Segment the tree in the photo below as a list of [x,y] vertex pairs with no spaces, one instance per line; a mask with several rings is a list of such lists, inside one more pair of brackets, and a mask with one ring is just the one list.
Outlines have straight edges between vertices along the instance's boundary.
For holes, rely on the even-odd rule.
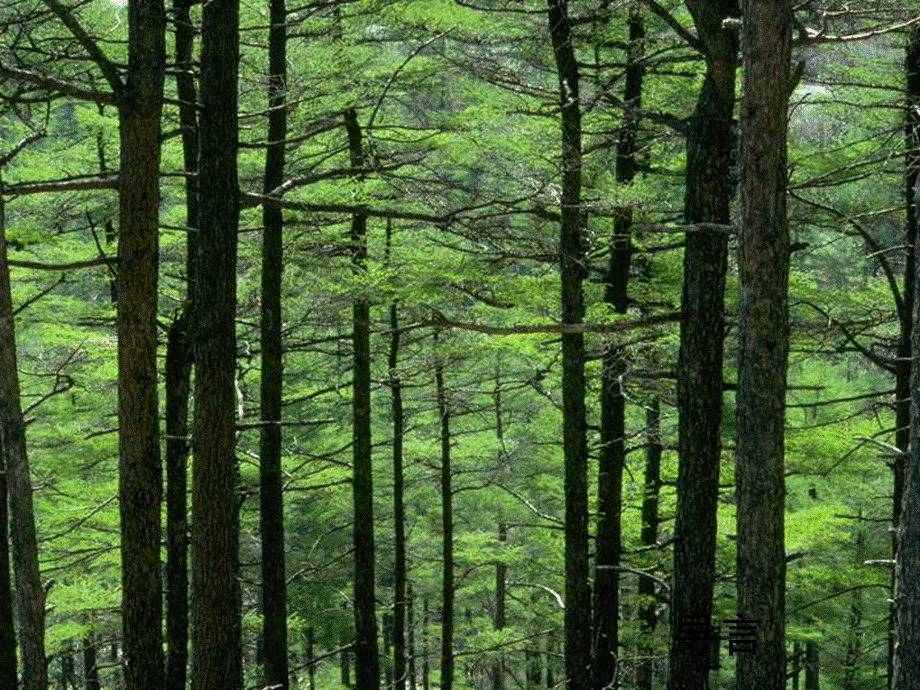
[[[920,329],[915,327],[920,320],[920,296],[913,294],[913,318],[911,366],[911,396],[909,452],[904,462],[904,481],[900,515],[897,525],[897,547],[895,555],[894,588],[894,645],[892,663],[892,690],[903,690],[909,687],[920,670],[920,652],[917,648],[920,637],[920,538],[920,432]],[[917,164],[920,147],[920,116],[917,111],[920,100],[920,30],[915,26],[911,31],[905,58],[907,104],[906,117],[907,155],[906,199],[909,239],[916,258],[920,239],[916,226],[920,211],[920,186],[917,181]],[[920,282],[915,272],[912,288],[916,290]],[[919,270],[915,261],[914,270]]]
[[[3,455],[8,503],[16,590],[18,631],[21,650],[23,690],[45,690],[48,682],[45,652],[45,593],[41,581],[31,481],[25,434],[25,425],[21,406],[13,304],[7,255],[8,247],[5,225],[5,208],[0,200],[0,451]],[[10,651],[5,649],[5,658],[9,662]],[[1,537],[6,539],[6,530]]]
[[[680,349],[678,354],[679,464],[674,556],[674,583],[670,613],[672,632],[668,683],[670,688],[708,688],[708,664],[699,663],[705,644],[677,640],[681,618],[691,616],[711,619],[714,582],[721,447],[720,434],[723,382],[724,299],[728,238],[726,233],[713,230],[685,233]],[[706,63],[706,74],[687,133],[687,156],[684,213],[686,223],[730,223],[730,174],[738,42],[735,29],[723,27],[724,20],[738,17],[737,0],[688,1]]]
[[745,0],[742,6],[744,75],[741,109],[741,175],[739,257],[740,304],[739,311],[740,344],[736,400],[737,416],[736,484],[738,617],[757,621],[756,654],[739,655],[737,662],[737,684],[742,687],[782,690],[785,686],[784,430],[786,382],[789,344],[788,288],[790,240],[786,207],[786,145],[792,10],[788,0]]
[[[354,562],[354,593],[356,680],[356,690],[377,690],[380,682],[375,597],[375,555],[371,427],[370,303],[366,296],[360,295],[354,299],[352,307],[353,379],[353,486],[354,520],[353,535],[355,551]],[[366,272],[367,252],[367,215],[359,211],[352,215],[350,239],[353,270],[360,276]],[[365,165],[361,131],[355,109],[349,109],[345,114],[345,125],[348,137],[350,162],[353,169],[360,170]]]
[[[263,622],[263,639],[265,659],[265,682],[282,690],[288,690],[287,604],[281,456],[282,348],[281,290],[283,265],[283,213],[281,207],[266,203],[263,207],[263,227],[261,295],[260,480],[260,516]],[[286,86],[286,0],[273,0],[270,4],[268,145],[266,151],[263,191],[267,196],[284,180],[285,142],[287,135]]]
[[[591,658],[590,639],[584,632],[591,629],[591,592],[589,582],[589,570],[586,411],[585,406],[584,338],[581,332],[565,332],[562,336],[562,367],[564,482],[565,486],[565,659],[567,687],[571,690],[587,690],[592,687],[590,675]],[[573,44],[567,0],[548,0],[548,23],[559,88],[562,164],[562,191],[560,205],[560,234],[559,249],[562,315],[562,324],[578,324],[585,318],[582,284],[585,276],[585,262],[581,197],[581,109],[579,99],[579,72]]]
[[199,172],[201,211],[195,291],[195,391],[192,538],[192,690],[239,690],[242,684],[238,565],[238,535],[235,484],[235,398],[236,340],[235,335],[237,244],[239,197],[237,174],[237,82],[239,58],[239,0],[215,0],[204,5],[202,17],[200,147]]
[[128,690],[163,687],[162,614],[162,585],[160,561],[162,470],[160,458],[157,383],[157,309],[159,202],[160,120],[165,67],[165,13],[162,0],[132,0],[129,4],[128,76],[119,91],[119,119],[120,141],[118,277],[119,425],[119,456],[122,572],[124,681]]
[[454,532],[450,421],[451,413],[443,378],[443,364],[440,358],[435,362],[435,376],[440,435],[440,476],[442,543],[442,568],[441,649],[440,687],[446,690],[452,690],[454,678],[454,612],[455,590],[454,561]]

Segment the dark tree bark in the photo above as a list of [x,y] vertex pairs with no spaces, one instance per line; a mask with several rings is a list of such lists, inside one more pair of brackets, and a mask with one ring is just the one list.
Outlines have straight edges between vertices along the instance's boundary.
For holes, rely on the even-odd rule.
[[785,683],[784,441],[785,396],[789,341],[788,292],[789,232],[786,208],[786,147],[790,49],[791,3],[787,0],[744,0],[742,9],[743,25],[744,84],[741,108],[741,187],[739,257],[740,298],[739,320],[740,332],[738,384],[736,396],[737,424],[736,479],[738,613],[741,618],[757,620],[756,654],[742,654],[737,656],[737,686],[762,690],[783,690]]
[[[677,383],[679,418],[679,461],[673,598],[671,605],[672,642],[670,647],[669,688],[694,690],[708,688],[708,665],[699,663],[707,642],[676,641],[680,619],[685,616],[711,617],[715,569],[722,400],[725,278],[727,267],[727,235],[714,232],[690,232],[685,237],[680,346]],[[738,41],[735,29],[722,28],[723,19],[739,16],[738,0],[687,0],[705,53],[707,71],[688,133],[685,207],[684,212],[686,223],[706,222],[726,224],[730,223],[730,163],[733,140],[733,118]]]
[[[283,216],[281,207],[265,203],[262,209],[263,223],[261,294],[260,465],[260,516],[264,662],[265,683],[282,690],[288,689],[287,608],[281,455],[282,345],[281,291],[283,266]],[[270,0],[268,145],[265,162],[263,192],[268,195],[283,182],[285,168],[285,141],[287,137],[286,84],[286,0]]]
[[805,666],[805,675],[804,690],[819,690],[820,686],[820,668],[818,644],[814,641],[806,641]]
[[44,648],[44,607],[45,595],[41,584],[27,447],[20,398],[12,298],[5,232],[4,210],[0,204],[0,444],[6,471],[6,485],[9,511],[17,605],[17,618],[21,651],[23,690],[46,690],[48,679]]
[[[198,230],[198,184],[196,174],[185,176],[186,232],[186,268],[187,278],[186,301],[181,313],[172,323],[168,332],[165,366],[165,384],[167,543],[166,594],[166,690],[185,690],[188,659],[188,523],[187,478],[190,380],[192,364],[192,311]],[[198,173],[198,134],[195,80],[192,71],[192,56],[195,30],[191,22],[189,0],[174,0],[172,6],[175,28],[175,50],[177,66],[176,84],[180,101],[179,113],[185,172]]]
[[[598,462],[598,511],[595,553],[595,571],[593,597],[593,679],[596,690],[618,687],[617,671],[619,628],[619,567],[621,551],[621,509],[622,479],[625,460],[625,400],[620,381],[626,367],[626,352],[613,341],[606,346],[602,360],[600,437],[601,443]],[[616,152],[616,179],[619,184],[627,186],[633,182],[636,169],[636,145],[644,70],[643,61],[644,22],[637,5],[631,5],[629,17],[629,38],[623,97],[623,121],[619,130]],[[627,206],[616,209],[610,243],[609,265],[605,283],[605,301],[617,314],[626,314],[628,307],[627,285],[630,272],[632,209]]]
[[[917,506],[920,495],[920,449],[918,445],[920,430],[920,400],[918,396],[920,337],[914,325],[918,316],[915,311],[920,301],[916,294],[917,244],[920,239],[920,118],[920,28],[913,26],[910,32],[905,55],[906,95],[905,133],[906,153],[905,167],[906,241],[908,248],[903,291],[904,311],[901,315],[901,333],[898,368],[896,372],[897,421],[896,444],[907,455],[894,461],[893,468],[893,524],[895,532],[894,553],[894,595],[891,610],[891,634],[889,640],[889,677],[891,690],[903,690],[920,671],[920,584],[916,582],[920,571],[920,517]],[[910,356],[911,371],[905,371],[904,358]]]
[[407,668],[409,684],[409,690],[416,690],[417,686],[416,669],[415,661],[416,657],[415,652],[415,627],[414,604],[414,597],[411,582],[407,580],[406,587],[406,616],[407,638]]
[[440,422],[441,466],[442,558],[441,667],[440,690],[452,690],[454,673],[453,635],[454,631],[454,594],[453,501],[451,455],[450,408],[448,402],[443,379],[443,364],[439,358],[435,365],[435,373],[437,406]]
[[97,664],[96,645],[91,635],[83,638],[83,656],[84,690],[100,690],[101,688]]
[[[395,679],[395,690],[405,690],[407,670],[406,635],[407,594],[403,451],[404,417],[401,382],[398,366],[399,362],[400,336],[397,304],[395,300],[390,306],[390,343],[388,355],[388,379],[391,395],[391,410],[393,429],[392,457],[393,463],[394,554],[393,653],[393,671]],[[392,222],[388,220],[386,228],[386,254],[385,261],[389,263],[392,240]]]
[[[591,629],[591,592],[589,582],[587,451],[584,366],[585,356],[583,333],[562,333],[562,374],[565,511],[565,645],[567,690],[589,690],[591,686],[591,638],[584,633]],[[562,322],[566,324],[583,322],[584,309],[582,284],[586,273],[581,200],[581,112],[579,98],[579,72],[574,50],[567,0],[548,0],[548,24],[559,86],[562,165],[562,195],[560,207],[560,244]]]
[[422,690],[429,690],[430,686],[430,671],[428,637],[429,607],[428,597],[426,595],[423,599],[422,636]]
[[[497,561],[495,567],[495,608],[494,627],[498,632],[506,627],[506,588],[507,564],[503,561]],[[500,653],[492,669],[492,690],[504,690],[504,657]],[[507,528],[505,523],[500,522],[498,526],[498,541],[503,544],[507,541]],[[500,421],[500,400],[496,389],[496,413]]]
[[235,494],[235,354],[236,273],[239,194],[237,175],[237,82],[239,58],[239,0],[211,0],[202,9],[201,94],[199,179],[201,208],[197,276],[208,276],[195,282],[195,393],[192,540],[192,690],[239,690],[242,685],[238,566],[238,519]]
[[[646,413],[647,436],[645,457],[644,486],[642,511],[641,544],[650,548],[656,544],[659,520],[660,465],[663,450],[660,433],[660,405],[657,398],[650,405]],[[657,626],[658,621],[655,597],[655,582],[651,577],[639,576],[638,593],[643,599],[639,606],[638,616],[640,621],[642,634],[650,638]],[[640,647],[640,658],[636,674],[636,690],[652,690],[653,665],[651,657],[655,651],[648,645],[643,643]]]
[[[370,306],[367,298],[360,296],[353,301],[353,482],[355,569],[355,634],[356,690],[378,690],[380,679],[375,601],[375,555],[373,509],[371,419],[371,403]],[[353,268],[358,275],[365,274],[367,258],[367,215],[362,213],[354,213],[352,219],[350,235]],[[360,169],[364,163],[362,136],[355,109],[345,112],[345,126],[348,134],[350,161],[353,168]]]
[[[0,434],[0,690],[17,690],[17,670],[16,639],[13,615],[13,594],[10,573],[7,469],[6,459],[8,455],[4,441],[5,429],[4,434]],[[12,303],[10,289],[5,232],[5,216],[4,199],[0,195],[0,320],[2,324],[3,336],[14,337],[12,314]],[[10,345],[6,343],[0,346],[0,350],[7,351]]]

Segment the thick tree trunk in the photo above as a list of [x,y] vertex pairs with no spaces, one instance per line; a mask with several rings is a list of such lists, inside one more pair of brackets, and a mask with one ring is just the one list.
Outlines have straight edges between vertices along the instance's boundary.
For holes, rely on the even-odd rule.
[[[582,333],[563,333],[562,338],[562,374],[565,511],[565,653],[567,690],[586,690],[591,689],[591,639],[585,632],[591,629],[591,591],[589,581],[588,505],[586,416],[585,403],[584,341]],[[581,200],[581,114],[579,98],[579,72],[574,50],[566,0],[548,0],[548,24],[559,86],[562,157],[560,223],[561,302],[563,323],[580,323],[584,317],[582,284],[586,273]]]
[[[188,658],[188,529],[187,464],[190,447],[187,440],[189,433],[188,415],[192,361],[192,314],[198,230],[198,183],[196,174],[188,174],[185,179],[186,227],[186,267],[187,279],[186,302],[179,317],[172,323],[168,334],[165,367],[166,486],[167,517],[166,522],[167,560],[166,577],[166,690],[185,690]],[[195,30],[191,22],[189,0],[174,0],[175,51],[178,70],[176,78],[178,96],[182,102],[179,112],[185,170],[189,173],[198,173],[198,127],[197,123],[195,78],[192,72],[192,55]]]
[[[619,567],[621,551],[621,509],[622,479],[625,460],[625,399],[620,381],[626,367],[626,353],[614,342],[608,342],[602,359],[601,390],[600,448],[598,463],[598,508],[593,599],[593,679],[596,690],[618,687],[617,671],[619,628]],[[644,23],[637,6],[631,6],[629,18],[629,40],[623,98],[623,117],[616,149],[616,180],[625,187],[633,182],[636,168],[635,156],[644,70],[643,59]],[[605,283],[605,301],[617,314],[626,314],[628,306],[627,286],[630,271],[632,208],[620,207],[615,213],[611,239],[609,265]]]
[[443,365],[439,358],[435,365],[437,405],[440,423],[441,466],[442,550],[442,574],[441,651],[440,686],[441,690],[452,690],[454,675],[453,635],[454,629],[454,577],[453,520],[453,499],[451,457],[450,411],[443,380]]
[[[353,302],[353,474],[355,577],[355,634],[356,690],[377,690],[380,680],[375,599],[375,546],[373,512],[372,454],[371,431],[371,373],[369,300],[361,295]],[[350,236],[353,268],[359,276],[365,274],[367,258],[367,215],[355,212],[352,218]],[[345,125],[349,140],[350,161],[353,168],[360,169],[364,164],[362,137],[355,109],[345,112]]]
[[783,690],[785,684],[784,438],[785,396],[789,341],[788,293],[789,232],[786,208],[786,145],[790,47],[791,7],[789,0],[745,0],[742,9],[743,24],[744,84],[741,111],[741,188],[739,253],[740,303],[740,356],[736,399],[737,415],[737,563],[738,617],[756,621],[756,653],[737,655],[737,686],[762,690]]
[[[7,450],[3,439],[7,428],[3,428],[4,434],[0,435],[0,690],[17,690],[17,670],[16,639],[13,614],[13,595],[10,571],[7,465]],[[4,199],[0,195],[0,325],[0,337],[14,338],[13,318],[8,265],[6,264],[7,252],[5,234],[5,216]],[[11,353],[15,360],[15,341],[0,343],[0,349],[7,358]],[[6,353],[12,345],[12,352]],[[18,401],[18,384],[16,394]],[[3,403],[7,402],[4,395]]]
[[[263,227],[261,291],[260,473],[260,518],[264,661],[265,683],[283,690],[288,688],[287,608],[281,455],[282,345],[281,291],[283,264],[283,213],[278,206],[263,204]],[[285,163],[285,140],[287,136],[286,85],[286,0],[270,0],[268,145],[265,162],[263,192],[268,194],[283,182]]]
[[[916,290],[919,283],[915,272],[920,269],[916,261],[918,243],[920,239],[920,99],[920,28],[913,26],[909,36],[905,58],[906,92],[907,97],[905,122],[906,154],[905,199],[907,210],[905,233],[909,249],[905,269],[904,298],[906,314],[901,317],[900,358],[906,352],[911,353],[910,381],[905,381],[905,372],[900,365],[897,374],[897,446],[908,454],[894,463],[894,495],[895,561],[889,672],[892,690],[904,690],[920,672],[920,572],[920,449],[920,397],[917,388],[920,377],[920,330],[914,327],[919,317],[916,310],[920,303]],[[911,400],[908,419],[904,420],[904,395]]]
[[162,468],[160,460],[156,353],[157,341],[160,119],[165,68],[165,12],[162,0],[132,0],[128,5],[129,41],[129,67],[125,93],[119,104],[120,140],[118,314],[119,452],[122,582],[122,623],[124,679],[127,690],[158,689],[163,687],[161,532]]
[[21,651],[23,690],[46,690],[48,679],[44,648],[44,607],[45,595],[41,584],[29,465],[26,446],[25,427],[21,408],[12,299],[5,233],[4,209],[0,204],[0,443],[6,470],[6,486],[8,501],[17,604],[17,618]]
[[197,275],[208,278],[196,281],[195,393],[192,550],[192,690],[239,690],[242,684],[238,565],[239,552],[235,487],[235,354],[236,273],[239,194],[237,175],[237,81],[239,58],[239,0],[213,0],[204,5],[202,19],[200,152],[199,173],[201,208]]
[[[692,232],[685,235],[680,351],[678,363],[679,455],[674,580],[671,614],[672,639],[670,649],[669,688],[693,690],[708,688],[708,665],[699,661],[709,642],[678,641],[679,622],[688,615],[711,620],[715,574],[719,469],[721,457],[720,429],[722,404],[725,275],[727,268],[727,236],[713,232]],[[725,224],[730,223],[730,159],[733,142],[733,117],[738,40],[735,30],[721,27],[724,19],[739,16],[738,0],[687,0],[706,56],[707,71],[688,133],[685,208],[686,223],[707,222]]]
[[[652,547],[657,541],[659,518],[660,467],[663,448],[660,433],[660,405],[658,399],[654,399],[647,410],[646,417],[647,439],[646,443],[642,513],[641,542],[643,546]],[[657,625],[658,620],[655,596],[655,582],[651,577],[639,576],[638,593],[642,599],[638,613],[642,634],[646,639],[650,639]],[[639,653],[640,659],[636,673],[636,690],[652,690],[653,669],[652,656],[655,650],[643,640]]]

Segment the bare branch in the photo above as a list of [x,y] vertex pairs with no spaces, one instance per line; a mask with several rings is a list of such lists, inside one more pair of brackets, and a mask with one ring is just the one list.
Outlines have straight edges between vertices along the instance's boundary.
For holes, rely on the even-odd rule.
[[3,194],[20,196],[39,193],[102,189],[116,189],[118,185],[118,174],[82,176],[57,180],[26,182],[15,184],[3,185],[0,189]]
[[8,259],[6,263],[9,267],[25,268],[37,270],[54,271],[64,271],[92,267],[102,265],[114,264],[117,260],[113,258],[103,257],[98,257],[93,259],[64,263],[47,263],[12,259]]
[[541,324],[525,324],[506,327],[492,326],[456,321],[439,314],[423,325],[442,327],[450,327],[493,335],[511,335],[549,333],[611,333],[675,322],[680,320],[680,312],[671,312],[630,320],[609,323]]
[[10,67],[0,64],[0,76],[11,79],[36,85],[53,92],[79,99],[94,102],[102,105],[114,102],[114,95],[110,93],[87,89],[52,77],[28,70]]
[[124,89],[124,84],[118,69],[115,64],[111,62],[93,38],[83,28],[69,9],[56,0],[44,0],[45,3],[67,28],[101,70],[114,94],[121,95]]

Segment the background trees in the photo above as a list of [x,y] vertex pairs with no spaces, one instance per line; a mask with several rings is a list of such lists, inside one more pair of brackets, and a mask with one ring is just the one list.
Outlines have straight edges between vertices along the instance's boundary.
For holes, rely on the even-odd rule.
[[[799,80],[789,82],[789,366],[783,466],[755,496],[740,464],[742,491],[734,493],[734,456],[752,458],[743,439],[767,428],[762,414],[748,415],[751,381],[736,369],[739,333],[752,325],[739,307],[738,242],[725,226],[754,227],[732,196],[737,176],[731,133],[736,49],[732,5],[457,2],[307,4],[241,8],[239,40],[233,36],[226,3],[171,8],[162,116],[159,186],[159,267],[126,313],[158,328],[132,366],[162,355],[166,405],[169,683],[182,688],[184,668],[185,447],[194,445],[192,535],[195,684],[339,684],[342,659],[361,686],[378,684],[368,660],[379,659],[381,677],[414,688],[452,683],[459,687],[549,687],[567,677],[576,685],[662,687],[668,657],[700,660],[671,638],[690,602],[718,622],[745,614],[735,590],[737,538],[746,554],[743,505],[785,483],[786,545],[773,551],[775,569],[787,562],[786,646],[767,650],[764,626],[757,659],[795,676],[795,649],[819,654],[824,687],[876,687],[886,664],[885,619],[893,487],[883,461],[904,445],[895,379],[909,290],[898,285],[912,263],[904,248],[903,48],[912,14],[895,6],[800,8],[790,20]],[[46,650],[51,677],[97,673],[102,687],[117,686],[131,643],[118,622],[123,544],[115,508],[118,406],[115,362],[130,340],[119,335],[109,287],[115,242],[133,237],[113,190],[120,110],[92,42],[122,78],[129,73],[129,12],[96,0],[61,10],[9,2],[0,12],[4,151],[48,125],[5,164],[3,189],[24,426],[28,434],[39,562],[45,587]],[[195,429],[188,440],[184,389],[192,341],[197,370]],[[698,681],[729,688],[744,655],[727,656],[723,639],[721,668]],[[692,490],[678,457],[706,459],[706,500]],[[201,86],[201,140],[196,138],[195,83]],[[764,192],[766,174],[747,177],[751,194]],[[356,609],[364,610],[362,646],[355,647]],[[238,87],[230,84],[237,49],[242,70]],[[202,21],[202,60],[190,49]],[[149,414],[142,441],[157,440]],[[78,18],[82,40],[61,17]],[[452,582],[443,576],[449,543]],[[696,536],[700,550],[681,551]]]

